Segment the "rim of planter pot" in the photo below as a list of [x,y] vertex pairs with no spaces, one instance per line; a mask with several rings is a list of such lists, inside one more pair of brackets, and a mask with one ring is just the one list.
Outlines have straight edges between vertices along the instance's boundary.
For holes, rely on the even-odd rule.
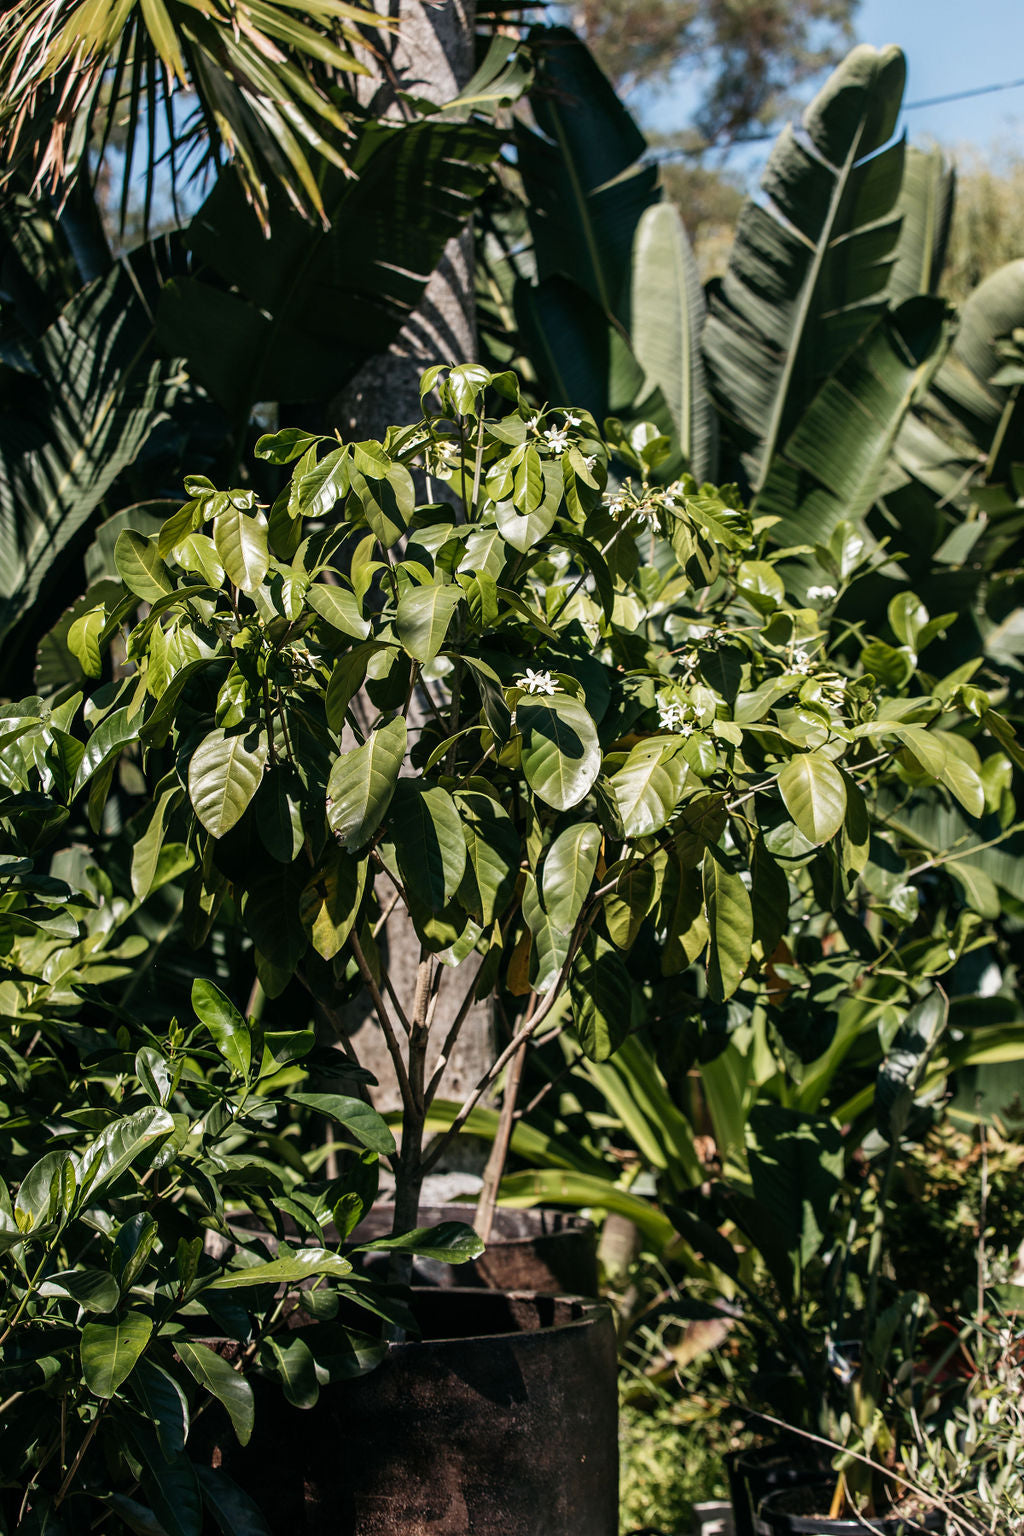
[[[564,1235],[588,1234],[596,1229],[593,1221],[576,1213],[545,1206],[514,1208],[497,1206],[494,1213],[490,1242],[508,1246],[519,1244],[527,1246],[541,1237],[556,1237]],[[428,1225],[437,1220],[463,1221],[471,1226],[475,1210],[475,1203],[445,1202],[420,1206],[420,1225]],[[390,1232],[393,1206],[390,1202],[380,1202],[372,1207],[345,1240],[348,1245],[370,1239],[370,1228],[381,1227],[380,1236]],[[376,1221],[378,1214],[387,1219]]]
[[[610,1304],[604,1300],[561,1293],[526,1290],[490,1290],[477,1287],[453,1287],[445,1290],[428,1286],[411,1288],[413,1314],[426,1329],[421,1336],[389,1344],[389,1351],[465,1345],[470,1342],[541,1336],[570,1329],[586,1329],[594,1326],[611,1313]],[[420,1317],[417,1308],[421,1304],[428,1313],[449,1313],[452,1320],[460,1316],[479,1322],[478,1312],[512,1314],[497,1320],[508,1326],[474,1327],[431,1326],[430,1319]]]
[[819,1482],[777,1489],[763,1498],[755,1515],[754,1526],[761,1536],[777,1536],[784,1531],[797,1536],[860,1536],[866,1531],[876,1533],[880,1536],[897,1536],[901,1531],[911,1536],[916,1532],[934,1533],[945,1529],[945,1521],[940,1512],[934,1509],[926,1510],[920,1517],[907,1513],[892,1513],[871,1517],[831,1518],[826,1513],[818,1514],[796,1513],[785,1508],[786,1501],[806,1495],[808,1488],[819,1487],[823,1490],[826,1509],[835,1486],[835,1479],[824,1479]]

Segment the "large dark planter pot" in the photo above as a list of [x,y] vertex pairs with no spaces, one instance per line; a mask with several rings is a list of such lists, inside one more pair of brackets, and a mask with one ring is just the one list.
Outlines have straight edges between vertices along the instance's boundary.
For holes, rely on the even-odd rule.
[[731,1453],[725,1459],[734,1514],[736,1536],[764,1536],[757,1523],[757,1512],[762,1500],[775,1491],[804,1485],[822,1480],[823,1466],[813,1449],[805,1442],[791,1440],[773,1442],[767,1445]]
[[243,1450],[225,1433],[211,1455],[258,1503],[274,1536],[616,1536],[618,1525],[616,1337],[609,1307],[575,1298],[469,1290],[415,1290],[413,1307],[424,1333],[423,1340],[390,1345],[384,1361],[367,1376],[323,1388],[314,1410],[291,1409],[277,1393],[260,1394],[253,1438]]
[[[502,1291],[525,1290],[589,1297],[598,1295],[597,1236],[593,1222],[576,1215],[549,1209],[506,1210],[497,1209],[485,1253],[479,1259],[456,1267],[419,1256],[414,1261],[414,1285],[450,1288],[483,1287]],[[348,1242],[356,1243],[389,1234],[392,1226],[393,1207],[379,1204],[354,1230]],[[429,1227],[445,1221],[473,1222],[473,1207],[465,1204],[420,1207],[418,1225]],[[387,1255],[363,1255],[362,1268],[386,1270]]]
[[757,1530],[767,1536],[869,1536],[870,1532],[882,1536],[913,1536],[919,1532],[940,1533],[945,1530],[945,1520],[937,1511],[928,1511],[920,1518],[889,1516],[869,1519],[865,1518],[830,1519],[826,1514],[813,1512],[816,1503],[827,1509],[830,1502],[834,1481],[819,1481],[800,1488],[780,1488],[761,1500],[757,1516]]

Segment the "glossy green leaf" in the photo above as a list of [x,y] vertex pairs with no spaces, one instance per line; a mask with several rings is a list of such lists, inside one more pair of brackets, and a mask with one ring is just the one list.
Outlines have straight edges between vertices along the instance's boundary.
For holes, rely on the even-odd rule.
[[99,678],[102,673],[102,661],[99,640],[105,624],[104,609],[91,609],[72,622],[67,635],[67,648],[78,662],[86,677]]
[[174,585],[169,571],[159,553],[156,540],[126,528],[119,534],[114,551],[115,566],[122,580],[131,592],[142,601],[152,603],[173,591]]
[[255,1411],[252,1387],[243,1374],[235,1370],[229,1362],[205,1344],[186,1339],[175,1340],[175,1350],[181,1362],[200,1385],[221,1402],[227,1411],[240,1444],[247,1444],[252,1432]]
[[635,942],[641,927],[653,904],[656,890],[654,869],[650,863],[641,863],[624,871],[618,878],[615,890],[604,898],[605,921],[609,937],[619,950],[629,950]]
[[111,1398],[127,1378],[148,1344],[153,1330],[153,1320],[140,1312],[131,1312],[115,1323],[89,1322],[82,1330],[80,1344],[82,1371],[88,1389],[100,1398]]
[[254,449],[255,456],[278,465],[287,464],[300,457],[321,440],[317,436],[295,428],[284,428],[273,434],[265,434],[258,439]]
[[379,652],[380,647],[371,641],[354,647],[339,658],[332,673],[325,698],[325,709],[328,723],[332,731],[340,735],[346,723],[346,714],[353,698],[365,681],[368,666],[372,657]]
[[715,849],[708,848],[703,858],[703,894],[709,936],[707,956],[708,992],[713,1001],[720,1002],[728,999],[738,988],[750,959],[753,934],[753,921],[750,897],[741,878]]
[[455,610],[464,597],[462,588],[454,584],[408,588],[400,595],[397,607],[396,629],[403,647],[409,655],[424,665],[432,662],[444,645]]
[[544,993],[557,983],[569,953],[570,935],[557,929],[543,908],[535,877],[529,871],[525,873],[522,897],[522,913],[530,932],[531,940],[528,958],[528,980],[533,992]]
[[232,506],[216,518],[213,525],[213,537],[215,545],[228,577],[242,591],[252,594],[262,582],[269,568],[269,555],[266,518],[261,514]]
[[214,983],[204,979],[195,979],[192,984],[191,995],[192,1006],[197,1016],[209,1031],[219,1051],[235,1075],[247,1080],[250,1072],[252,1051],[251,1031],[248,1022]]
[[133,893],[140,901],[145,899],[152,888],[157,871],[161,849],[163,845],[165,818],[173,797],[179,793],[173,790],[160,796],[152,807],[146,831],[133,842],[131,862],[131,882]]
[[346,942],[358,916],[366,886],[368,870],[367,859],[358,860],[335,848],[329,853],[325,864],[314,876],[302,894],[300,916],[310,936],[314,949],[325,959],[333,959]]
[[361,605],[352,591],[342,587],[315,583],[307,590],[307,600],[317,613],[336,629],[358,640],[365,640],[370,631],[370,622],[363,617]]
[[612,1056],[628,1033],[632,1012],[632,985],[624,964],[613,948],[598,935],[591,932],[573,961],[569,975],[569,990],[574,1028],[585,1055],[592,1061],[601,1062]]
[[120,1287],[109,1271],[96,1268],[83,1267],[74,1270],[56,1273],[49,1276],[39,1289],[40,1296],[65,1296],[87,1311],[103,1314],[113,1311],[120,1301]]
[[676,809],[684,786],[687,771],[685,762],[679,756],[672,756],[665,762],[666,748],[665,740],[640,741],[631,751],[626,761],[610,780],[617,802],[626,837],[647,836],[665,826]]
[[298,1103],[332,1120],[347,1129],[358,1142],[370,1150],[385,1155],[392,1155],[396,1149],[395,1139],[385,1120],[373,1107],[362,1100],[341,1094],[300,1092],[292,1091],[289,1095],[289,1102]]
[[562,933],[571,933],[581,912],[592,883],[602,843],[602,835],[595,823],[585,822],[568,826],[553,842],[545,855],[541,875],[541,899],[552,924]]
[[82,1192],[94,1198],[102,1188],[116,1179],[140,1157],[174,1131],[174,1120],[163,1107],[150,1106],[113,1122],[88,1146],[82,1157],[80,1181]]
[[426,786],[419,780],[401,779],[395,788],[388,815],[389,833],[395,845],[395,854],[405,888],[413,894],[418,903],[436,911],[448,904],[458,889],[466,869],[467,847],[460,817],[453,798],[440,786]]
[[243,1268],[228,1271],[210,1283],[210,1288],[218,1290],[244,1289],[260,1285],[290,1285],[321,1275],[341,1278],[351,1273],[352,1265],[340,1255],[323,1248],[310,1246],[303,1248],[290,1256],[259,1263]]
[[189,765],[188,782],[190,800],[201,823],[214,838],[220,838],[234,826],[244,813],[260,785],[267,762],[269,749],[266,732],[248,727],[229,731],[219,727],[208,733],[194,751]]
[[140,722],[137,716],[133,718],[127,706],[114,711],[101,721],[87,741],[85,751],[76,772],[72,795],[77,796],[90,780],[102,770],[128,746],[138,740]]
[[130,1390],[153,1426],[163,1455],[169,1461],[183,1452],[190,1427],[190,1414],[184,1393],[171,1374],[148,1358],[142,1358],[137,1363],[130,1377]]
[[819,846],[831,839],[843,824],[847,802],[846,785],[840,772],[831,760],[816,751],[795,756],[786,763],[778,775],[778,785],[785,805],[795,824],[809,842]]
[[333,834],[351,853],[366,844],[376,831],[389,807],[405,757],[407,738],[406,721],[400,716],[373,732],[362,746],[341,754],[333,763],[327,787],[327,818]]
[[471,1226],[462,1222],[446,1221],[432,1227],[418,1228],[398,1235],[378,1239],[358,1245],[357,1251],[392,1251],[411,1252],[423,1257],[446,1263],[458,1265],[479,1257],[484,1251],[485,1245]]
[[263,1346],[264,1364],[272,1362],[274,1373],[279,1381],[286,1401],[297,1409],[311,1409],[319,1398],[319,1385],[314,1358],[300,1331],[292,1331],[269,1337]]
[[601,767],[601,752],[595,725],[584,705],[568,694],[523,698],[518,704],[516,724],[522,735],[522,767],[528,783],[539,798],[557,810],[569,810],[584,798],[596,779]]
[[481,926],[487,927],[501,914],[513,892],[520,861],[520,841],[514,822],[502,805],[487,794],[477,791],[461,791],[455,796],[467,848],[466,871],[458,892],[459,901]]

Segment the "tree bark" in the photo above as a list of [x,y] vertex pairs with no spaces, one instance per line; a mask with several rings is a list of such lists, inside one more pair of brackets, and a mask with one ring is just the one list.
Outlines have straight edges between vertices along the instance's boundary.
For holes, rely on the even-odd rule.
[[[419,379],[423,371],[434,364],[475,360],[476,348],[472,229],[467,229],[448,244],[419,304],[387,351],[367,363],[337,399],[337,424],[345,437],[355,433],[380,438],[388,424],[410,422],[420,416]],[[403,90],[439,104],[452,99],[471,77],[474,67],[474,0],[446,0],[442,5],[425,5],[416,0],[400,0],[397,9],[399,24],[390,41],[387,73]],[[386,85],[383,91],[376,87],[375,105],[391,93],[392,99],[382,115],[400,117],[403,109]]]
[[[473,275],[473,232],[469,227],[448,244],[418,306],[388,350],[367,363],[334,403],[334,421],[345,438],[381,438],[388,425],[412,422],[420,417],[419,382],[422,372],[431,365],[474,360],[477,351]],[[383,75],[361,88],[381,115],[399,118],[405,114],[393,87],[440,104],[454,97],[470,78],[474,68],[474,0],[448,0],[440,6],[397,0],[398,29],[391,36]],[[496,1035],[493,1006],[476,1004],[469,1013],[445,1068],[438,1095],[461,1103],[494,1060]],[[370,1095],[379,1109],[390,1112],[401,1107],[398,1085],[386,1044],[371,1010],[356,1003],[347,1013],[357,1055],[379,1080]],[[420,943],[401,905],[389,916],[380,944],[382,962],[399,997],[411,1008],[420,960]],[[440,1047],[454,1021],[474,963],[472,956],[456,975],[446,971],[431,1023],[427,1076],[433,1072]],[[443,1168],[480,1172],[486,1154],[464,1143],[445,1156]],[[383,902],[391,894],[387,880],[377,882]],[[411,1225],[409,1211],[401,1211],[401,1225]]]

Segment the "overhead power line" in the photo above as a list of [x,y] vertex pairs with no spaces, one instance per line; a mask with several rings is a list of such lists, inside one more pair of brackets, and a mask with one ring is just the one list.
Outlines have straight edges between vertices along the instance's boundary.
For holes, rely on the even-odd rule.
[[[937,106],[975,97],[1024,87],[1024,78],[976,87],[957,92],[904,103],[901,110],[906,111]],[[777,131],[738,136],[724,143],[701,146],[708,149],[727,149],[740,145],[770,142],[777,138]],[[673,148],[661,151],[653,151],[652,158],[660,161],[694,153],[692,149]]]

